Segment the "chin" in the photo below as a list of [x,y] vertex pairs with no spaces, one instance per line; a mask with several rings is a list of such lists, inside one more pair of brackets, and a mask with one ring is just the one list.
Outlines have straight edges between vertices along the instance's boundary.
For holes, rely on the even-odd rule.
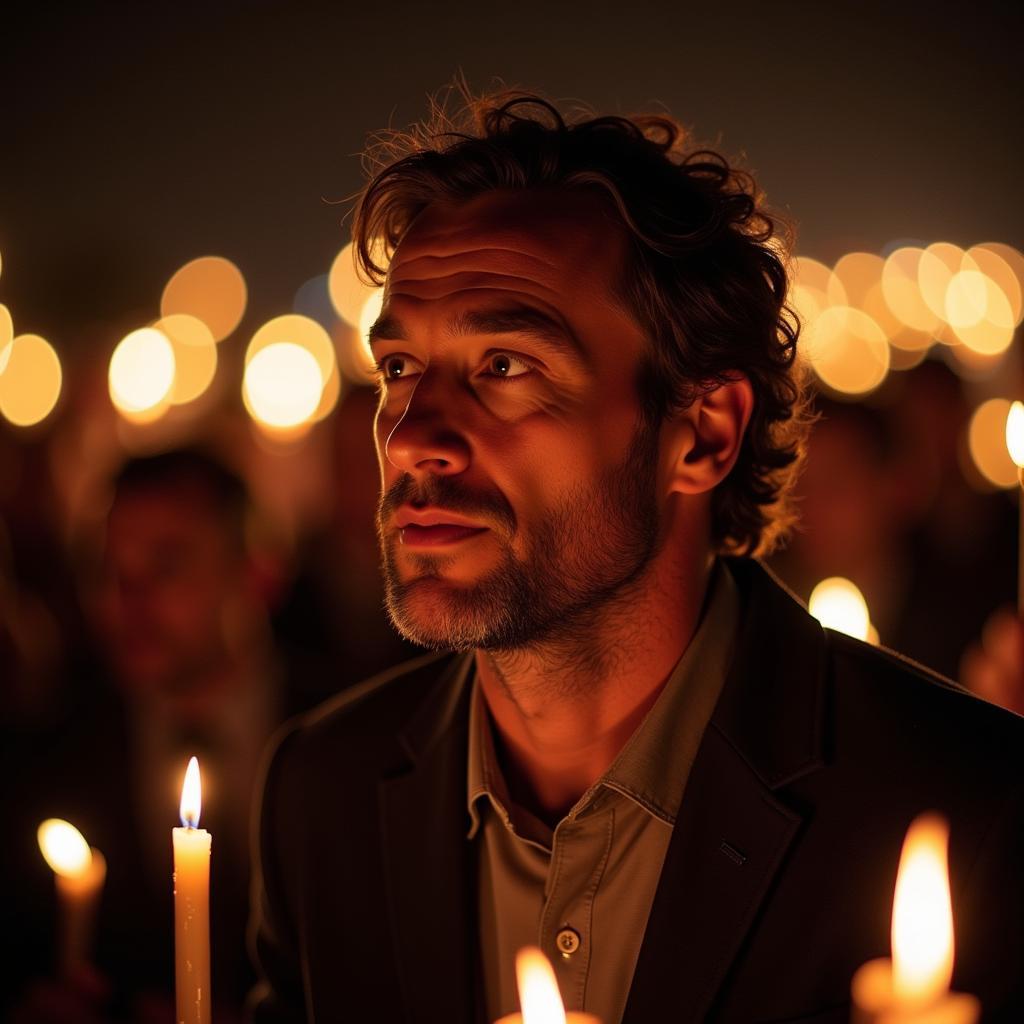
[[480,646],[490,632],[491,624],[482,612],[472,590],[435,577],[422,577],[388,587],[387,608],[392,624],[404,638],[421,646],[434,649],[467,650]]

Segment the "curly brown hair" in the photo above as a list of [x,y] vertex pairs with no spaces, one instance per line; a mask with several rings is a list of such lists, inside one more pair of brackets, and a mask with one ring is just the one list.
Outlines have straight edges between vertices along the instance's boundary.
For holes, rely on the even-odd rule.
[[743,374],[751,381],[755,406],[734,468],[712,494],[712,539],[718,552],[734,554],[766,554],[782,539],[794,517],[788,497],[802,456],[809,423],[804,376],[795,358],[800,324],[786,303],[788,234],[768,212],[754,178],[709,148],[689,148],[683,126],[665,115],[595,116],[585,111],[569,117],[537,94],[505,91],[477,97],[457,86],[462,102],[454,113],[445,99],[434,101],[429,119],[407,131],[387,131],[376,136],[364,158],[370,181],[357,197],[353,228],[356,259],[361,271],[376,285],[385,281],[387,262],[418,214],[434,201],[465,201],[492,190],[555,187],[586,190],[604,195],[630,235],[632,253],[620,285],[621,295],[653,342],[640,376],[641,399],[650,424],[689,405],[698,395]]

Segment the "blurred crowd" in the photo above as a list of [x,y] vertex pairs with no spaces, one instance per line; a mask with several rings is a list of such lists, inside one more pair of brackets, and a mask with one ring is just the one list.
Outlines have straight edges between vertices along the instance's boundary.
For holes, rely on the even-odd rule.
[[[383,612],[373,520],[378,480],[371,442],[372,390],[353,388],[301,449],[262,449],[252,437],[216,436],[71,466],[84,482],[68,488],[54,433],[30,439],[0,430],[0,703],[6,815],[3,874],[16,946],[6,959],[0,1011],[17,1021],[88,1020],[172,1021],[173,1017],[171,839],[187,757],[198,755],[205,779],[202,825],[214,834],[211,920],[216,1021],[237,1020],[252,978],[245,947],[250,801],[265,743],[283,719],[414,653],[390,630]],[[863,592],[881,643],[1020,712],[1024,710],[1024,649],[1016,609],[1018,492],[978,490],[965,475],[962,447],[969,411],[961,382],[938,360],[897,375],[869,404],[822,400],[799,493],[800,527],[769,565],[804,601],[817,581],[844,576]],[[54,880],[37,847],[36,827],[49,816],[69,819],[106,858],[109,870],[98,915],[91,968],[77,977],[56,976]]]

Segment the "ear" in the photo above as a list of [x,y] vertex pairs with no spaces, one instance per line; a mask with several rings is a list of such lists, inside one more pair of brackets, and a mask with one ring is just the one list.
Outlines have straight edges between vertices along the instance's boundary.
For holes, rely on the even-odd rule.
[[701,395],[689,406],[677,414],[666,424],[669,462],[667,483],[669,493],[697,494],[711,491],[728,475],[735,463],[753,410],[754,401],[752,388],[748,379],[737,372],[726,382]]

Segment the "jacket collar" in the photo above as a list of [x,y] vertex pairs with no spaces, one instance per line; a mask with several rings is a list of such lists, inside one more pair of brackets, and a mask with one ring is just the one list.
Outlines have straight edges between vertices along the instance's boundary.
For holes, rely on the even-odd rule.
[[730,557],[724,561],[736,580],[744,600],[736,656],[711,721],[767,787],[774,790],[817,768],[821,762],[823,744],[826,641],[821,625],[811,617],[799,600],[758,561]]
[[381,827],[381,853],[387,885],[387,902],[396,959],[409,1024],[431,1024],[441,1020],[455,1024],[468,1024],[477,1018],[479,994],[476,933],[475,866],[471,846],[466,840],[465,776],[467,759],[468,675],[469,655],[433,662],[428,670],[438,674],[437,680],[399,740],[408,761],[404,770],[379,782],[378,798]]
[[727,559],[745,601],[737,654],[692,768],[648,921],[623,1020],[625,1024],[640,1024],[658,1017],[693,1024],[707,1017],[802,824],[802,813],[783,802],[782,786],[817,769],[822,762],[826,640],[820,626],[758,562]]

